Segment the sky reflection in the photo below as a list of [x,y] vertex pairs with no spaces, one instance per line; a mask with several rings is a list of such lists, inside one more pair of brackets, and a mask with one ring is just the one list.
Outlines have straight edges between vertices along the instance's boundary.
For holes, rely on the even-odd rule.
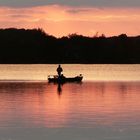
[[118,127],[124,126],[129,128],[130,126],[135,125],[138,127],[140,123],[140,109],[137,107],[140,106],[140,94],[139,96],[140,89],[139,82],[85,82],[81,84],[65,84],[61,86],[61,94],[58,93],[58,85],[43,83],[7,83],[0,83],[0,127],[45,127],[49,128],[72,127],[86,127],[93,128],[99,126]]

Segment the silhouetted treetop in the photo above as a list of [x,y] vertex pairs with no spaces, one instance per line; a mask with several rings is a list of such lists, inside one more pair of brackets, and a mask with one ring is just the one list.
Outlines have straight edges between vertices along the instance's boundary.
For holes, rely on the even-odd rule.
[[125,34],[120,35],[111,37],[107,37],[103,34],[100,36],[86,37],[88,36],[79,35],[75,33],[70,35],[61,37],[62,38],[57,38],[54,36],[47,34],[44,30],[39,28],[37,29],[23,29],[9,28],[7,29],[0,29],[0,63],[140,63],[140,36],[133,37],[129,37]]

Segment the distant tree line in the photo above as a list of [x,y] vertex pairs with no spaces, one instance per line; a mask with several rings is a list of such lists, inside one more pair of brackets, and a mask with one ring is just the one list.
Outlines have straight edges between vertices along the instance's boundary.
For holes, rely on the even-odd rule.
[[33,64],[42,63],[97,63],[101,63],[103,64],[108,63],[117,64],[115,63],[124,64],[140,64],[140,36],[133,37],[129,37],[128,38],[126,34],[122,34],[118,36],[109,37],[105,37],[104,35],[98,37],[96,36],[92,37],[88,37],[81,35],[73,34],[59,38],[57,38],[44,32],[42,29],[20,29],[11,28],[7,29],[0,29],[0,63],[35,63]]

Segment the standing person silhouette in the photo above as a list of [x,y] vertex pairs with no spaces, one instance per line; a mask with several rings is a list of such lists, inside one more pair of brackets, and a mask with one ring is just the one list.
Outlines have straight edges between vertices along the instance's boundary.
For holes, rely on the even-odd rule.
[[58,75],[60,78],[61,74],[61,73],[63,70],[60,64],[59,63],[57,70]]

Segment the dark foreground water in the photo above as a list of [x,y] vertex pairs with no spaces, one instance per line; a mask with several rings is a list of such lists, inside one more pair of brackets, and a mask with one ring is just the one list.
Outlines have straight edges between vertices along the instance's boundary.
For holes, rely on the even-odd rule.
[[[31,67],[28,66],[6,65],[0,67],[0,79],[1,77],[0,86],[0,140],[140,140],[140,84],[139,65],[129,66],[128,65],[115,67],[104,65],[93,66],[89,65],[86,71],[84,65],[78,65],[76,68],[78,75],[80,72],[85,74],[84,79],[82,83],[69,83],[59,86],[56,84],[50,84],[42,77],[47,77],[44,68],[54,69],[57,66],[52,65],[39,67],[35,66]],[[70,70],[68,75],[76,74],[75,71]],[[70,64],[63,67],[67,70],[71,68]],[[47,73],[51,73],[52,71],[47,70]],[[1,74],[3,69],[3,75]],[[94,74],[98,74],[98,76]]]

